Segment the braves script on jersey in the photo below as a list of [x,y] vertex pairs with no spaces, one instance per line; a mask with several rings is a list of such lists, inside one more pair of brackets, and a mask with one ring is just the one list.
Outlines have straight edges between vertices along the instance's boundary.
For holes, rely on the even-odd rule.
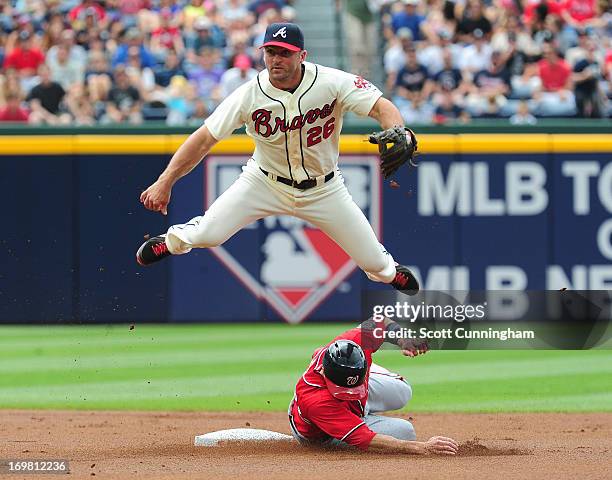
[[336,169],[339,152],[339,143],[343,114],[349,111],[366,117],[382,93],[374,85],[360,77],[338,70],[310,63],[304,62],[304,73],[302,81],[293,93],[278,89],[270,83],[267,70],[260,72],[258,76],[238,89],[225,99],[205,123],[211,134],[218,140],[228,137],[236,129],[245,124],[247,134],[255,140],[256,148],[253,157],[261,168],[277,175],[299,181],[326,175]]
[[[372,354],[382,345],[382,340],[374,338],[371,334],[359,328],[354,328],[340,335],[327,345],[318,349],[314,353],[309,367],[297,383],[294,398],[289,410],[291,428],[298,434],[307,440],[316,441],[331,437],[362,449],[366,450],[375,434],[366,424],[363,418],[366,414],[365,408],[368,397],[368,393],[361,400],[343,401],[334,398],[325,385],[325,381],[322,375],[323,365],[323,357],[328,346],[335,341],[341,339],[350,340],[360,345],[364,352],[368,366],[368,372],[364,383],[367,393],[372,360]],[[384,325],[381,321],[376,327],[384,329]]]

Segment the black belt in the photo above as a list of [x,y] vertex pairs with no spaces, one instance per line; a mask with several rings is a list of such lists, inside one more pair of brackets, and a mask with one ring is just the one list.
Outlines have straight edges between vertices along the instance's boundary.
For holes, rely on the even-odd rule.
[[[271,174],[260,167],[260,170],[267,176],[272,179],[289,186],[302,190],[306,190],[317,186],[317,182],[316,179],[310,179],[304,180],[300,182],[276,175]],[[324,184],[330,180],[334,177],[335,173],[336,172],[332,171],[324,177]]]

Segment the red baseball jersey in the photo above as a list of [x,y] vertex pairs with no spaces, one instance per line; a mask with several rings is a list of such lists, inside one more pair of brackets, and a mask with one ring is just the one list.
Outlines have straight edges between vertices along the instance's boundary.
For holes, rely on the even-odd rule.
[[[370,332],[364,331],[359,327],[347,331],[337,337],[330,343],[317,349],[313,354],[311,363],[296,385],[295,395],[289,410],[289,419],[293,430],[305,439],[313,441],[320,441],[332,437],[366,451],[372,439],[376,434],[368,428],[364,421],[367,392],[365,397],[359,400],[344,401],[334,398],[326,387],[325,380],[322,374],[324,355],[327,349],[334,341],[342,339],[350,340],[360,345],[364,352],[368,367],[368,371],[364,383],[367,391],[372,355],[381,346],[383,339],[378,339]],[[384,329],[384,324],[376,322],[376,327]]]

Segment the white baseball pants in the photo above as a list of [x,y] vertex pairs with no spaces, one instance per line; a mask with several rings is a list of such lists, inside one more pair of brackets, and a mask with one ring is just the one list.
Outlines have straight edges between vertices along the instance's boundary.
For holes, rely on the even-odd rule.
[[242,169],[241,175],[224,193],[217,198],[203,216],[196,217],[184,224],[171,226],[166,235],[166,243],[171,254],[186,254],[193,248],[204,248],[219,246],[244,227],[261,218],[273,215],[290,215],[308,222],[323,231],[341,247],[373,281],[389,283],[395,278],[395,261],[379,242],[366,217],[352,199],[341,176],[337,174],[327,183],[303,191],[272,180],[261,171],[255,161],[251,159]]

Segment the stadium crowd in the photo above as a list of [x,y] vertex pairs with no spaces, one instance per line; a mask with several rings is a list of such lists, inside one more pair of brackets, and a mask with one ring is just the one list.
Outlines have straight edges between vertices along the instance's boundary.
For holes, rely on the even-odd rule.
[[390,2],[366,0],[343,0],[345,4],[345,22],[351,26],[353,41],[348,42],[352,64],[366,70],[371,67],[371,57],[381,56],[355,38],[370,38],[381,31],[384,39],[384,68],[387,80],[386,87],[408,124],[452,121],[467,122],[471,118],[505,117],[518,124],[534,124],[538,117],[609,117],[612,73],[612,15],[609,1],[586,0],[403,0]]
[[[225,96],[263,69],[260,46],[266,26],[273,22],[297,20],[289,0],[0,0],[0,121],[55,125],[87,125],[117,123],[139,124],[148,120],[163,121],[170,125],[199,125]],[[366,74],[384,58],[387,94],[396,102],[408,124],[468,120],[474,117],[509,117],[513,123],[532,123],[542,116],[608,117],[612,74],[612,19],[607,2],[599,6],[598,0],[437,0],[337,0],[342,2],[352,71]],[[351,35],[361,35],[361,42],[350,42]],[[372,47],[384,48],[384,55]]]
[[284,0],[63,0],[0,0],[0,121],[55,125],[75,124],[80,125],[119,123],[139,124],[148,120],[166,121],[170,125],[200,124],[224,97],[263,68],[261,53],[255,46],[261,43],[266,26],[273,22],[294,20],[294,9]]

